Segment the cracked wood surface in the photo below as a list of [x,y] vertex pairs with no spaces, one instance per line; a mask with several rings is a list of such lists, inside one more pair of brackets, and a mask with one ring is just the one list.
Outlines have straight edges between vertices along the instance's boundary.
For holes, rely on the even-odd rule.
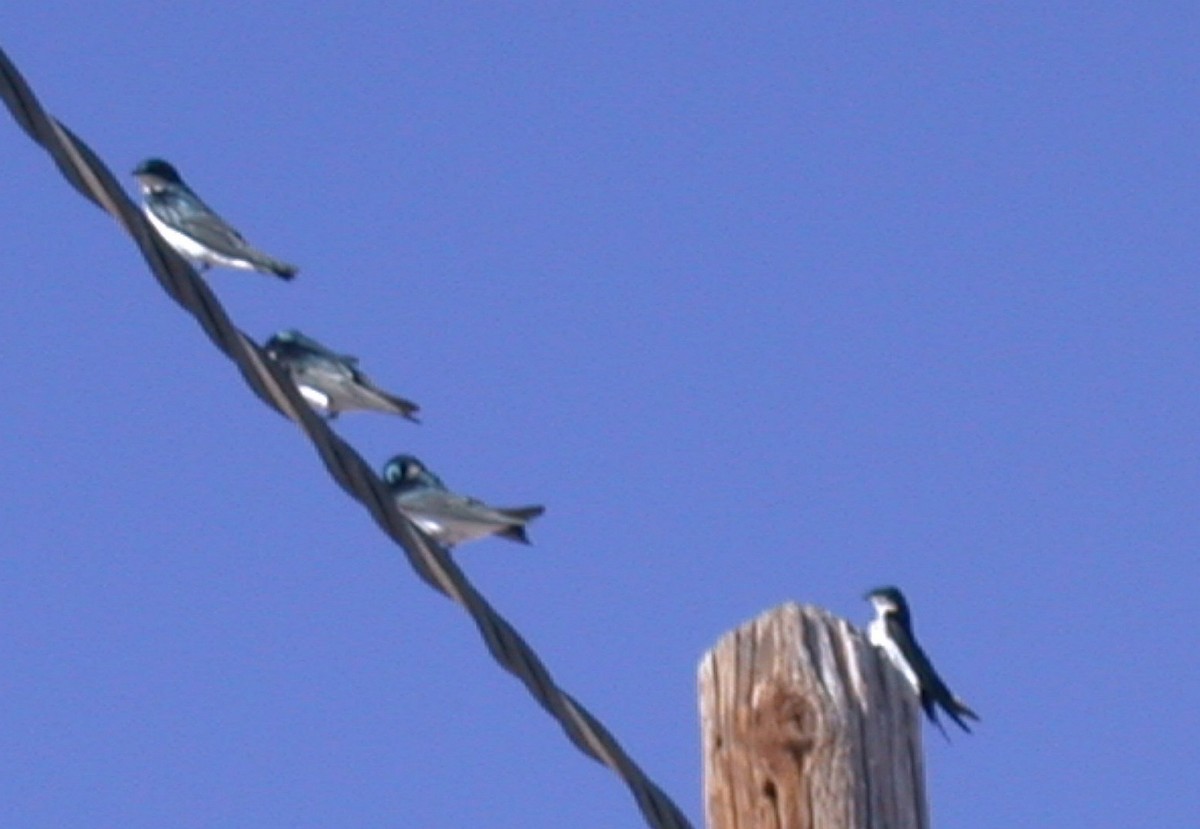
[[701,662],[699,676],[707,829],[928,829],[921,747],[921,724],[915,696],[901,677],[856,627],[818,608],[787,603],[723,636]]

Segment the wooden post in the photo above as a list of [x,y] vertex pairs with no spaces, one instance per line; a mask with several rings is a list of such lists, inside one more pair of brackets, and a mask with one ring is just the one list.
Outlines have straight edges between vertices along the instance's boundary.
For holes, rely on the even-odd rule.
[[854,626],[818,608],[788,604],[768,612],[723,637],[701,662],[699,673],[707,826],[713,829],[928,829],[921,747],[921,723],[915,696],[900,675]]

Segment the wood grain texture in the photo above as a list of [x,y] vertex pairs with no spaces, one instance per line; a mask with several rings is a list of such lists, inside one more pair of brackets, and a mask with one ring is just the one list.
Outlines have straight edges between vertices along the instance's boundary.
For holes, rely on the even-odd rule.
[[723,637],[700,663],[699,679],[708,829],[928,829],[921,744],[921,723],[914,693],[857,628],[819,608],[788,604],[768,612]]

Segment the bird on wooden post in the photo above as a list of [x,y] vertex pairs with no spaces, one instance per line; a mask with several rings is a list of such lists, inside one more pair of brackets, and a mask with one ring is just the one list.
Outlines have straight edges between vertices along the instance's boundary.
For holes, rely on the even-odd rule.
[[972,731],[963,718],[979,721],[978,715],[960,699],[953,694],[937,672],[916,639],[908,603],[900,589],[891,585],[870,590],[865,596],[873,605],[877,614],[868,627],[868,640],[883,651],[890,661],[908,681],[918,695],[926,717],[947,735],[937,715],[938,706],[967,733]]
[[702,660],[699,675],[706,811],[709,829],[880,829],[929,829],[921,743],[920,715],[906,684],[857,627],[821,608],[788,604],[769,611],[723,636]]

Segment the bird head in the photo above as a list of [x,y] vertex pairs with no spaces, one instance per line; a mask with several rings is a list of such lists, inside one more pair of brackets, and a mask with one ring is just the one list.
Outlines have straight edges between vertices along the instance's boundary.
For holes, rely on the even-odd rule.
[[390,459],[385,465],[382,472],[382,476],[385,482],[395,491],[403,491],[421,486],[431,486],[443,488],[441,481],[425,467],[423,463],[412,455],[402,454]]
[[133,170],[133,174],[143,189],[149,191],[160,189],[166,185],[173,184],[182,184],[182,179],[174,167],[166,161],[156,158],[152,158],[144,161]]
[[889,613],[898,613],[907,617],[908,613],[907,603],[903,594],[896,586],[884,586],[870,590],[863,597],[869,600],[880,614]]

